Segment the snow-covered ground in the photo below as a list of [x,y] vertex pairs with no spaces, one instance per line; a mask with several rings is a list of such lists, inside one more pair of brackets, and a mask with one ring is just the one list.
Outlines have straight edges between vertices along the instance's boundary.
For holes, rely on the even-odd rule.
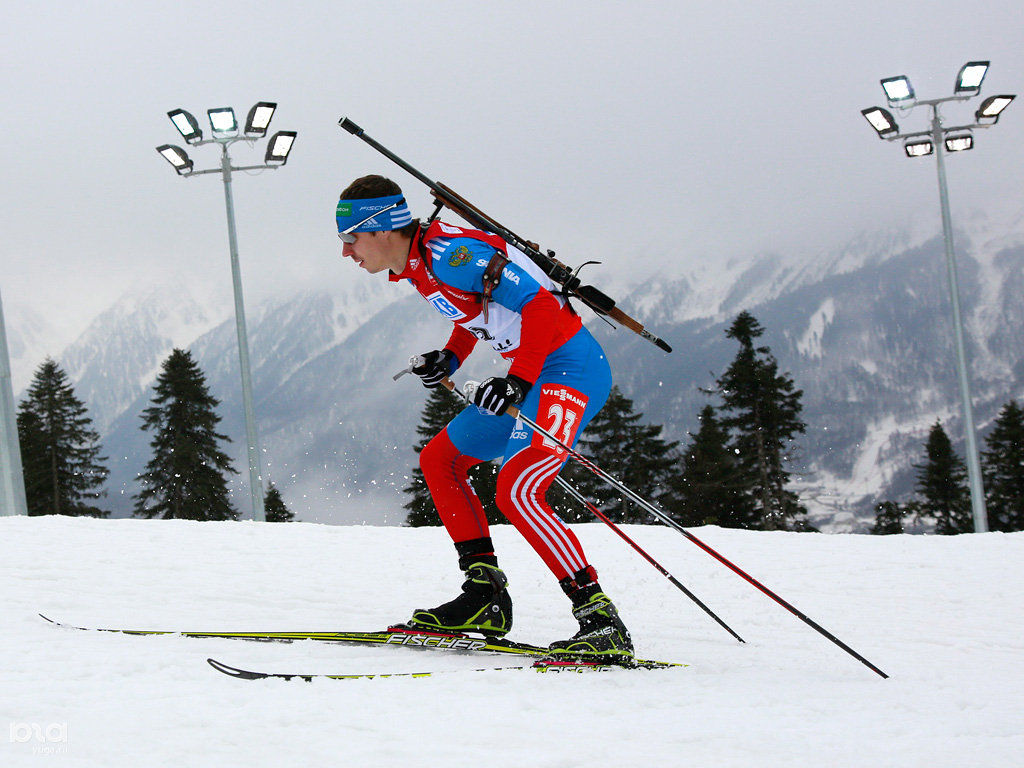
[[[602,525],[576,527],[645,656],[689,663],[684,669],[553,676],[505,671],[350,681],[239,681],[216,673],[204,661],[211,656],[241,667],[286,672],[458,670],[507,663],[500,657],[455,655],[393,648],[368,649],[310,642],[275,644],[78,632],[49,625],[36,612],[81,625],[166,629],[376,629],[456,593],[460,580],[450,542],[440,529],[123,520],[0,517],[0,729],[0,766],[438,766],[715,766],[858,766],[1016,766],[1024,754],[1024,534],[932,537],[760,533],[704,528],[694,532],[891,675],[883,680],[673,531],[662,527],[628,527],[636,539],[748,641],[741,646]],[[555,582],[514,530],[502,525],[493,531],[517,608],[513,638],[538,644],[567,636],[575,627]]]

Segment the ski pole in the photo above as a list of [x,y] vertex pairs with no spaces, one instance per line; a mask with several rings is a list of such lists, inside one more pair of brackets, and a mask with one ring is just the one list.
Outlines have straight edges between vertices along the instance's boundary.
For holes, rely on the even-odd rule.
[[660,509],[640,496],[595,465],[587,458],[562,442],[528,418],[518,412],[512,413],[515,409],[509,408],[507,412],[525,423],[535,431],[552,441],[564,450],[586,469],[599,477],[670,527],[674,528],[695,544],[797,617],[883,678],[888,678],[888,675],[834,635],[753,577],[748,574],[684,528]]
[[[528,417],[524,416],[515,407],[509,407],[506,413],[528,425],[532,429],[563,449],[586,469],[600,478],[638,505],[667,525],[675,529],[700,548],[776,602],[802,621],[883,678],[890,677],[879,668],[819,624],[753,577],[741,569],[684,528],[656,506],[644,499],[610,475],[599,468],[585,456],[568,446]],[[467,382],[464,398],[471,399],[471,393],[476,387],[475,382]],[[446,380],[444,385],[455,391],[454,383]]]
[[741,643],[746,643],[743,639],[686,587],[644,550],[632,539],[566,480],[560,476],[556,476],[555,481],[568,493],[615,532],[621,538],[626,542],[649,563],[708,614],[720,625]]

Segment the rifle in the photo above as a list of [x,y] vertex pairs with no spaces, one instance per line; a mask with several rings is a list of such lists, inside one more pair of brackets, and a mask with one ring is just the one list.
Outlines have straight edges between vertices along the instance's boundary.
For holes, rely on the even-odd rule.
[[549,249],[543,254],[539,245],[521,237],[502,225],[441,182],[433,181],[365,133],[362,128],[346,117],[339,119],[340,127],[362,140],[423,183],[430,189],[436,205],[434,216],[445,206],[478,229],[494,233],[524,254],[555,282],[561,285],[566,296],[573,295],[600,315],[616,321],[667,352],[673,351],[666,342],[646,330],[642,324],[625,313],[615,305],[615,301],[595,287],[583,284],[577,274],[568,266],[555,258],[555,252]]

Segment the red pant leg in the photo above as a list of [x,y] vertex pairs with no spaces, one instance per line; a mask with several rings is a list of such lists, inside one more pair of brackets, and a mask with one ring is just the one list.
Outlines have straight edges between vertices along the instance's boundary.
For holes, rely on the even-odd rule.
[[548,450],[529,445],[505,462],[498,476],[497,503],[503,513],[538,553],[559,581],[587,568],[587,561],[577,537],[558,517],[548,504],[544,496],[565,460]]
[[479,459],[459,453],[447,435],[447,430],[442,430],[420,452],[420,466],[441,520],[455,543],[489,536],[489,526],[481,503],[468,481],[467,472],[473,466],[480,463]]

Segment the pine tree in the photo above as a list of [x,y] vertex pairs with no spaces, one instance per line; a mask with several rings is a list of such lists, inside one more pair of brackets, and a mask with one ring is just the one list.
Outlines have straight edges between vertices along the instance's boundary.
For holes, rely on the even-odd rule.
[[[432,388],[425,403],[420,422],[416,430],[421,439],[414,449],[418,455],[429,441],[446,426],[466,406],[443,387]],[[402,507],[408,511],[406,524],[413,527],[441,525],[441,521],[431,497],[418,461],[412,470],[409,484],[402,490],[412,498]],[[483,505],[488,521],[493,524],[506,521],[495,502],[499,466],[492,462],[483,462],[469,469],[470,483]]]
[[218,441],[230,442],[229,438],[215,431],[220,418],[215,411],[220,402],[209,394],[204,375],[189,352],[175,348],[162,365],[151,406],[143,412],[143,430],[154,432],[151,444],[153,456],[137,479],[144,487],[135,497],[135,516],[201,520],[236,520],[239,513],[231,506],[225,473],[236,474],[227,455],[218,447]]
[[763,335],[764,329],[748,311],[741,312],[726,332],[726,336],[739,342],[740,350],[728,369],[715,383],[723,404],[721,423],[729,432],[741,475],[741,484],[748,485],[758,519],[758,526],[764,530],[809,528],[804,520],[806,511],[799,503],[797,495],[786,488],[790,475],[785,466],[796,435],[805,432],[805,425],[800,417],[802,393],[787,374],[779,374],[777,362],[767,346],[754,347],[754,340]]
[[935,521],[935,534],[946,535],[972,532],[973,523],[965,463],[954,452],[949,438],[938,420],[931,428],[926,445],[926,460],[924,464],[914,466],[918,470],[915,489],[919,497],[919,515]]
[[294,521],[294,514],[287,507],[282,497],[280,492],[271,481],[265,496],[265,513],[267,522],[290,522]]
[[728,446],[728,436],[716,417],[714,407],[706,404],[699,417],[700,428],[683,454],[684,469],[677,485],[678,504],[673,511],[678,522],[684,526],[711,525],[740,528],[754,527],[758,521],[755,508],[739,473],[735,454]]
[[891,501],[882,501],[875,506],[876,519],[870,534],[879,535],[904,534],[903,520],[907,510],[899,504]]
[[93,430],[84,404],[77,398],[65,372],[49,357],[37,369],[17,416],[17,426],[22,457],[28,515],[60,514],[105,517],[110,513],[96,507],[92,502],[106,495],[101,488],[108,474],[104,457],[100,456],[99,434]]
[[[632,400],[624,395],[617,386],[613,386],[606,404],[590,423],[580,439],[577,449],[603,470],[643,498],[671,507],[674,478],[682,470],[676,442],[666,442],[661,436],[662,426],[642,424],[643,414],[635,411]],[[649,514],[622,496],[610,485],[574,462],[570,462],[562,473],[582,494],[615,523],[653,523]],[[568,519],[593,520],[591,514],[575,505],[576,514]]]
[[1012,399],[1000,412],[992,430],[986,439],[987,450],[982,452],[983,469],[989,525],[990,530],[1007,532],[1024,530],[1024,410]]

